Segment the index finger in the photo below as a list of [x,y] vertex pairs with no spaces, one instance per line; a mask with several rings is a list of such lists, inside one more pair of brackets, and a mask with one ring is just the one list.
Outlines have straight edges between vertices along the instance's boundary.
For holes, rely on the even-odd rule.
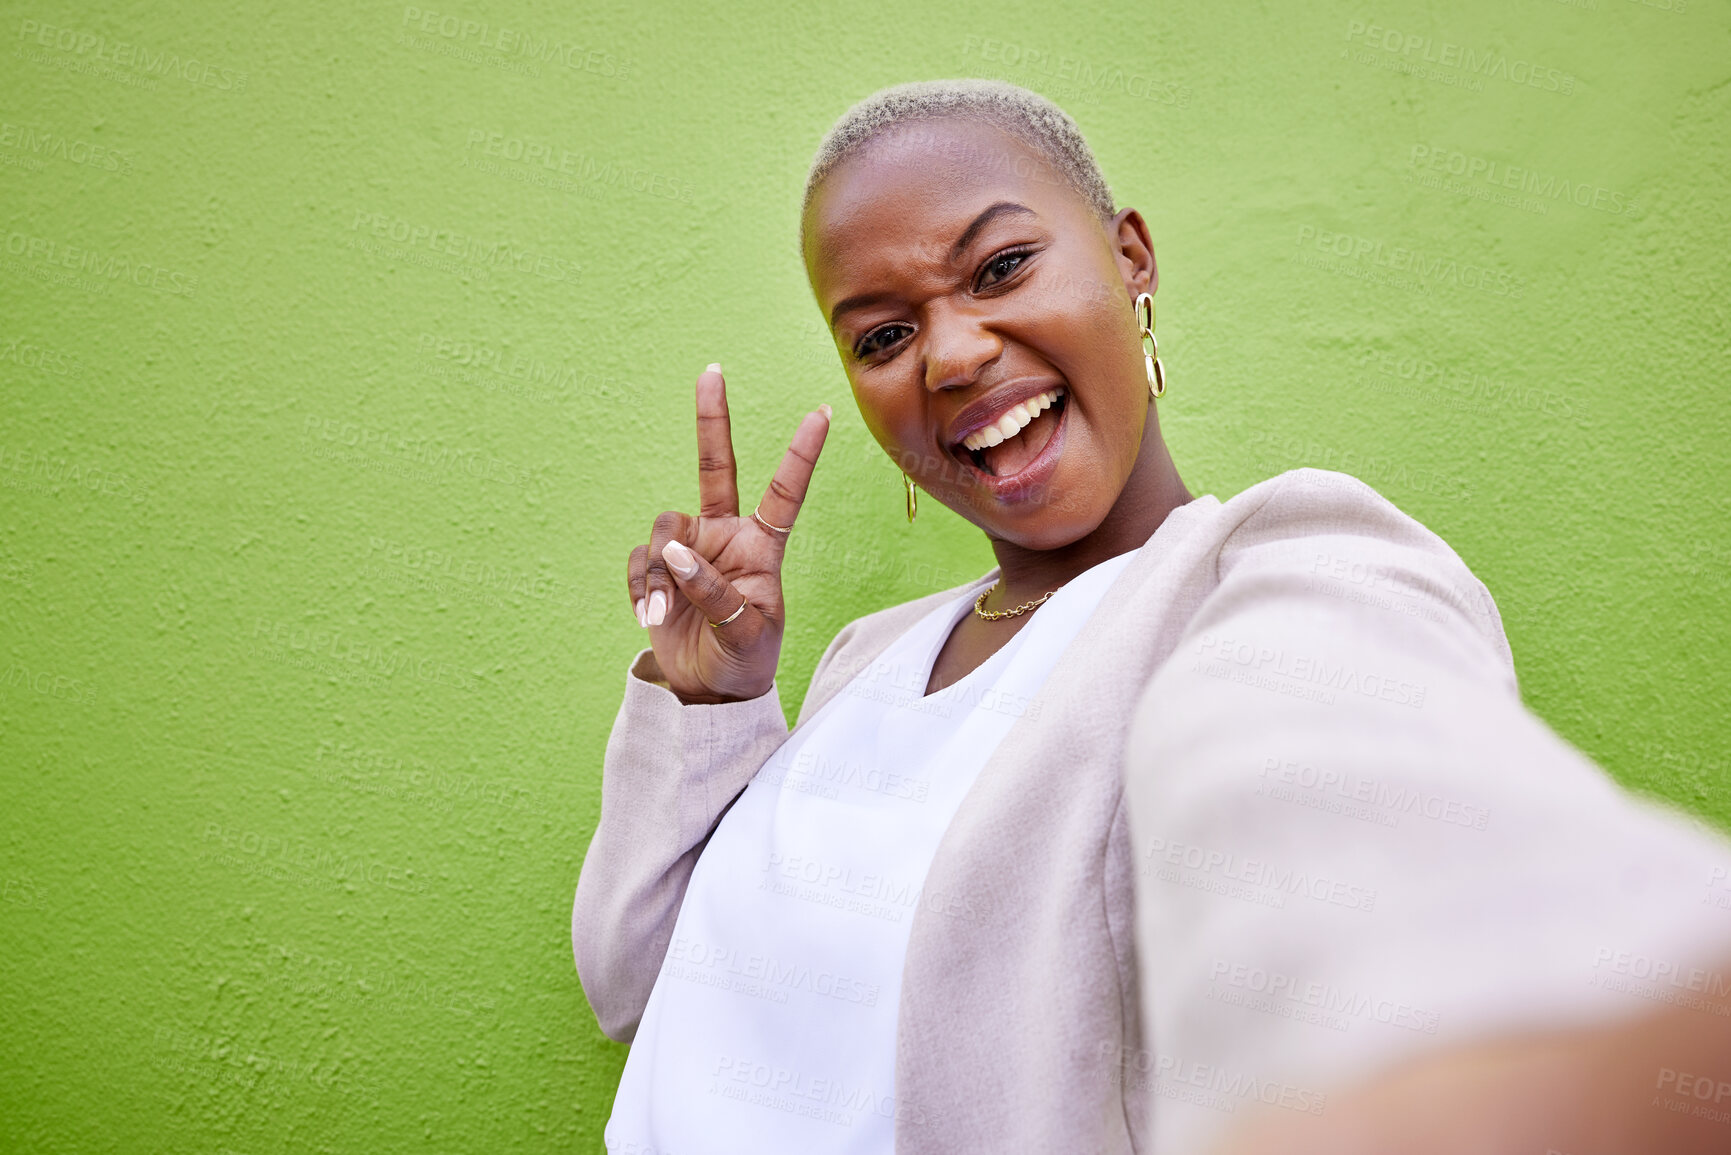
[[758,507],[761,516],[773,526],[791,529],[802,505],[820,452],[825,441],[830,422],[831,408],[826,402],[802,420],[787,451],[772,478]]
[[713,518],[737,517],[739,513],[736,463],[731,442],[730,420],[726,401],[724,380],[719,364],[711,364],[697,379],[696,394],[700,516]]

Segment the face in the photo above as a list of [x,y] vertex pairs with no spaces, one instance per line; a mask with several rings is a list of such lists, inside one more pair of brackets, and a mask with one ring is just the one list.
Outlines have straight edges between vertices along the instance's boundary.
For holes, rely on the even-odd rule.
[[1155,287],[1155,266],[1144,222],[1132,209],[1105,223],[1035,150],[990,124],[950,118],[908,123],[865,146],[828,174],[807,208],[805,258],[813,290],[831,328],[863,418],[880,445],[922,489],[994,537],[1034,549],[1056,549],[1090,533],[1107,517],[1140,459],[1144,435],[1153,417],[1132,300]]

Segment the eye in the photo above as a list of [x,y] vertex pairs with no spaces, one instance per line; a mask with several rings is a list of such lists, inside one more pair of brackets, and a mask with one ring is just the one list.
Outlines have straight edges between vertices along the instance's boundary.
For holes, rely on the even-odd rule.
[[890,323],[871,330],[855,345],[854,352],[855,358],[863,360],[896,344],[907,334],[912,332],[911,326],[903,323]]
[[1016,272],[1027,259],[1033,255],[1029,249],[1003,251],[991,257],[981,269],[975,284],[976,293],[995,283],[1001,282]]

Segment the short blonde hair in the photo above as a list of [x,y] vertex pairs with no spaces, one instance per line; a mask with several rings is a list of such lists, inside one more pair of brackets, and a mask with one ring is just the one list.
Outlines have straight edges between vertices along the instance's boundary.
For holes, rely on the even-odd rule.
[[837,165],[868,142],[895,127],[911,121],[958,117],[983,121],[999,127],[1030,146],[1059,174],[1105,222],[1115,214],[1115,201],[1092,152],[1072,118],[1051,101],[1027,89],[1002,81],[985,78],[910,82],[882,89],[855,104],[837,120],[820,144],[809,171],[801,207],[801,232],[803,241],[805,215],[817,187]]

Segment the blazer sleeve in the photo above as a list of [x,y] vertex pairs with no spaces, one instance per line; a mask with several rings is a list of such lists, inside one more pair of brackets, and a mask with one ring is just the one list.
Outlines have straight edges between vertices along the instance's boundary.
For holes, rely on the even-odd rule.
[[[600,817],[580,871],[573,907],[572,938],[575,962],[582,988],[604,1034],[618,1042],[631,1042],[663,961],[692,869],[723,814],[789,734],[776,683],[754,700],[707,705],[686,705],[661,680],[652,649],[644,648],[628,667],[624,697],[610,734],[603,761]],[[814,671],[814,686],[827,672],[836,651],[854,634],[852,623],[833,640]],[[800,720],[815,709],[812,694],[808,694]]]
[[1228,537],[1219,554],[1218,581],[1140,697],[1126,741],[1126,788],[1137,867],[1137,941],[1159,1150],[1201,1150],[1247,1107],[1321,1113],[1331,1090],[1430,1047],[1527,1029],[1590,1025],[1689,1002],[1727,982],[1731,913],[1703,903],[1731,862],[1731,843],[1684,813],[1632,796],[1523,706],[1494,602],[1448,545],[1354,478],[1297,470]]

